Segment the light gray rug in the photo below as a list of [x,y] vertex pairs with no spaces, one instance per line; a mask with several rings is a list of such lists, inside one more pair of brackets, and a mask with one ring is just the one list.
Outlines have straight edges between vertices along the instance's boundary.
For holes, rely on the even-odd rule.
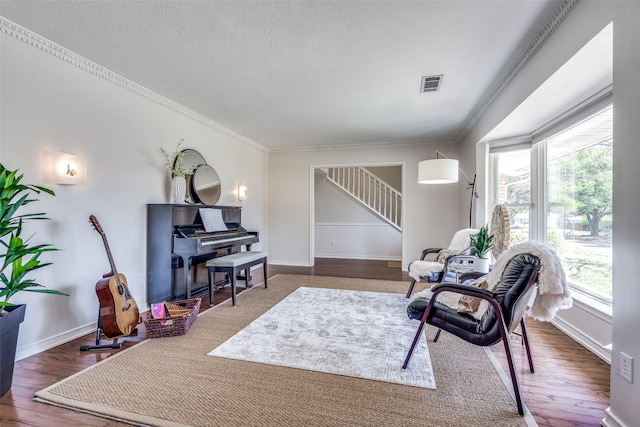
[[406,312],[408,301],[404,295],[362,291],[301,287],[208,354],[214,356],[268,364],[434,389],[435,383],[426,341],[423,335],[420,340],[408,369],[402,369],[402,365],[418,326],[418,322],[408,319]]

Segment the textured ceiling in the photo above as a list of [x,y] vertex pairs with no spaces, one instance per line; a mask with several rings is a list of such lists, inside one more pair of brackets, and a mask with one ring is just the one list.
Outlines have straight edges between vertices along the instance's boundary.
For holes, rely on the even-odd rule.
[[[0,1],[0,15],[88,59],[271,149],[380,143],[456,141],[559,4],[555,1],[300,1],[294,2],[194,1]],[[445,74],[439,92],[419,93],[422,75]]]

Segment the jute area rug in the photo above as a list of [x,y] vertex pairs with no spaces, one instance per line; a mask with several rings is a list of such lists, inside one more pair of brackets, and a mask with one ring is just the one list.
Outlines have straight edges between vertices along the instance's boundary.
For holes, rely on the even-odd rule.
[[[209,356],[207,354],[268,310],[300,286],[394,293],[406,293],[406,283],[399,282],[311,276],[280,275],[270,280],[268,289],[258,285],[238,295],[238,305],[234,307],[227,301],[201,314],[187,334],[183,336],[146,340],[91,367],[36,393],[36,400],[139,425],[168,426],[394,426],[526,426],[525,420],[518,415],[514,401],[484,349],[443,333],[438,343],[428,342],[437,388],[429,389],[304,370]],[[428,326],[426,335],[432,338],[435,331]]]

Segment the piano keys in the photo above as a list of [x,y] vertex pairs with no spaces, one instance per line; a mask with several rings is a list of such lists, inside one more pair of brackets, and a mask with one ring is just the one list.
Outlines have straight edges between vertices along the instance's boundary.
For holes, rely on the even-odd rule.
[[[241,225],[241,207],[216,206],[156,204],[147,204],[147,280],[148,302],[153,303],[178,298],[176,282],[177,277],[172,270],[182,266],[186,298],[190,298],[192,289],[191,271],[193,266],[212,258],[240,251],[243,245],[249,250],[252,244],[259,241],[258,233],[245,230]],[[206,232],[198,209],[220,209],[227,231]]]

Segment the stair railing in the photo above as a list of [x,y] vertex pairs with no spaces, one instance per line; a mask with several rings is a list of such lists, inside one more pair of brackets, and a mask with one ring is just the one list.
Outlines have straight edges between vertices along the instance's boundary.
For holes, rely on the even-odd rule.
[[402,194],[394,188],[365,168],[359,167],[340,167],[326,169],[328,179],[398,230],[401,230],[402,206]]

